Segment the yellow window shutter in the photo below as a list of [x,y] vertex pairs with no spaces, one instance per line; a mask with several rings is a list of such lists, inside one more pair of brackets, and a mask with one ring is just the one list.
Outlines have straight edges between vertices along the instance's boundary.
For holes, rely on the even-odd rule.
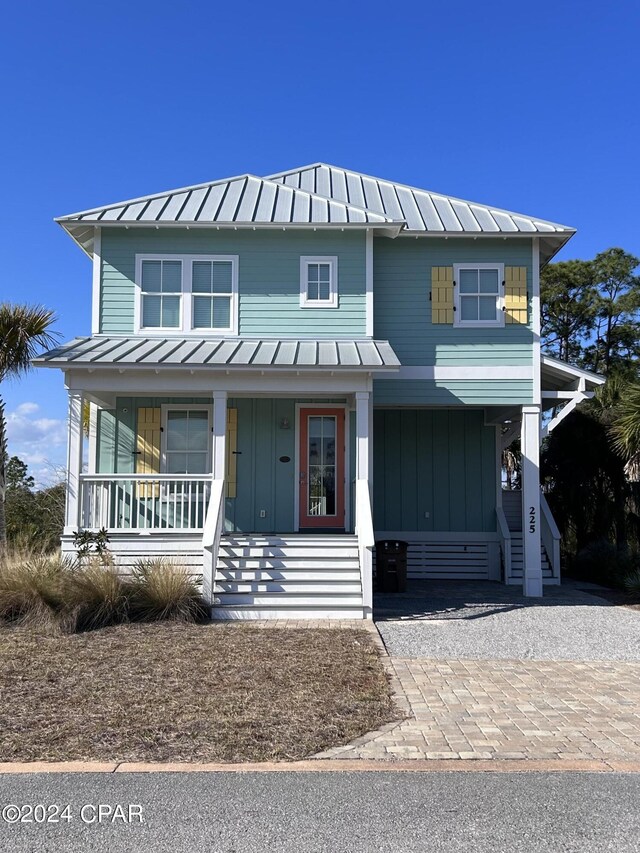
[[527,267],[505,267],[505,303],[506,323],[509,324],[517,323],[526,325],[528,320],[527,301]]
[[[136,474],[160,474],[161,421],[161,408],[140,407],[137,411]],[[158,497],[158,484],[140,484],[138,491],[139,497]]]
[[453,291],[453,267],[439,267],[433,266],[432,271],[431,294],[431,303],[432,323],[445,324],[453,324],[453,310],[454,306]]
[[227,456],[226,463],[226,497],[235,499],[237,490],[237,408],[229,408],[227,411],[227,426],[226,449]]

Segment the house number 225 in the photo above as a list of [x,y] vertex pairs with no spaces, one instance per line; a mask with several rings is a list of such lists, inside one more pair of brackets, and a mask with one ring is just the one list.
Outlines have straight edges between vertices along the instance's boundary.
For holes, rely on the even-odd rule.
[[529,533],[535,533],[536,529],[536,512],[535,507],[531,506],[529,510]]

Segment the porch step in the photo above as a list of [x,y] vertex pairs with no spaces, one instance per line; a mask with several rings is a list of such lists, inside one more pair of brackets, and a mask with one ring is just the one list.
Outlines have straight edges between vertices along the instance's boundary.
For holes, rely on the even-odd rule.
[[248,619],[363,618],[362,592],[357,537],[350,535],[299,534],[266,536],[260,535],[223,535],[219,549],[214,590],[214,605],[211,612],[213,618],[225,620]]

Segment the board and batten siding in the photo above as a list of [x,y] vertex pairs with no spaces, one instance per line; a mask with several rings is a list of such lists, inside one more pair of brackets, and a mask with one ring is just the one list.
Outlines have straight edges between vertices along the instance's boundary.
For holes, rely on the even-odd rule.
[[484,425],[483,411],[479,410],[394,410],[376,409],[374,413],[374,526],[376,531],[496,532],[496,488],[495,429]]
[[[296,426],[296,404],[319,402],[311,399],[228,398],[228,408],[237,410],[236,497],[226,499],[226,531],[272,533],[292,532],[295,528],[295,491],[297,487],[295,469],[297,431]],[[135,473],[138,409],[160,407],[165,404],[187,407],[191,405],[211,405],[211,399],[198,397],[118,397],[114,410],[99,410],[97,473]],[[349,442],[350,469],[347,475],[351,483],[355,477],[355,443],[354,412],[350,415]],[[344,398],[320,401],[326,405],[344,402]],[[353,494],[349,502],[353,519]],[[266,516],[259,515],[263,509]]]
[[[400,237],[395,240],[380,238],[374,239],[374,336],[390,342],[403,365],[410,366],[492,367],[509,366],[531,367],[533,355],[533,335],[531,325],[508,324],[500,328],[462,328],[444,323],[432,323],[430,293],[432,285],[432,267],[452,267],[457,263],[499,263],[526,268],[528,288],[531,297],[532,267],[532,244],[530,239],[420,239]],[[450,380],[444,381],[397,379],[375,381],[375,405],[429,405],[526,403],[532,401],[532,380]]]
[[[291,336],[306,335],[318,337],[364,336],[366,319],[365,296],[365,231],[340,232],[286,231],[242,231],[198,229],[104,229],[102,233],[102,274],[100,304],[100,332],[104,334],[131,334],[134,328],[135,256],[143,253],[166,254],[227,254],[239,256],[239,333],[245,336]],[[300,257],[306,255],[338,256],[339,308],[300,308]]]

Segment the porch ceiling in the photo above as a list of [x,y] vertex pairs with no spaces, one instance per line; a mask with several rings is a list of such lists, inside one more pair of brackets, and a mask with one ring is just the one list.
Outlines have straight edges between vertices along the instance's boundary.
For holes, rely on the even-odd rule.
[[175,368],[183,365],[190,368],[221,368],[239,370],[310,370],[327,369],[339,371],[380,371],[397,370],[401,365],[389,342],[369,339],[310,340],[238,338],[130,337],[95,336],[75,339],[45,353],[33,361],[39,367],[82,368]]

